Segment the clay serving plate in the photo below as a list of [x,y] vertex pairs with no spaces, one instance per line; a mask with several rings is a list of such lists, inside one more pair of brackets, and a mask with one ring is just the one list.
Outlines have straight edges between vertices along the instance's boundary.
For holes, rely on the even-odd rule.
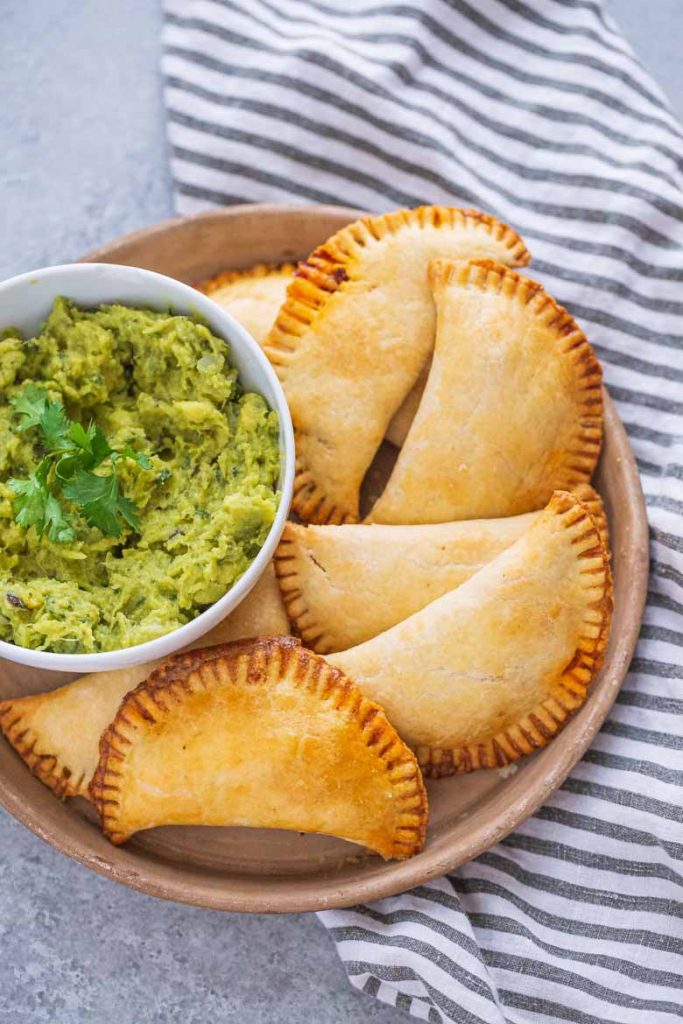
[[[166,827],[143,832],[123,847],[114,848],[99,833],[92,808],[83,801],[60,802],[33,777],[5,741],[0,741],[0,801],[17,818],[53,846],[101,874],[159,897],[220,909],[261,912],[290,912],[338,907],[385,897],[437,877],[478,855],[519,825],[560,785],[588,747],[612,705],[630,663],[638,633],[646,591],[648,566],[647,520],[634,457],[613,403],[606,397],[605,443],[595,480],[608,508],[615,580],[615,615],[605,665],[584,707],[550,745],[509,772],[485,771],[432,783],[429,787],[431,818],[425,850],[411,861],[388,864],[340,840],[288,832],[241,829]],[[166,223],[132,234],[89,255],[87,260],[140,266],[192,283],[224,270],[304,258],[317,244],[358,215],[354,210],[331,207],[238,206]],[[0,661],[0,697],[44,691],[66,682],[65,677]],[[386,471],[389,445],[371,475],[373,491]]]

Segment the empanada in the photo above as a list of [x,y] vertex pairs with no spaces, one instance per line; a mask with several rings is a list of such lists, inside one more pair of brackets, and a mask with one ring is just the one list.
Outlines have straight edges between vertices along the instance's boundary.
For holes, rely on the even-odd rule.
[[611,615],[611,582],[608,557],[587,506],[566,492],[557,492],[528,530],[515,543],[459,587],[431,603],[408,619],[362,645],[328,657],[330,663],[342,669],[369,698],[380,703],[403,738],[415,749],[425,772],[434,777],[480,768],[502,766],[546,744],[586,698],[587,690],[602,661],[607,642]]
[[262,346],[274,323],[279,309],[285,299],[287,287],[295,272],[295,265],[290,262],[273,267],[261,264],[244,270],[225,272],[200,283],[197,287],[233,316],[251,335]]
[[[323,526],[287,524],[275,557],[275,566],[291,622],[307,646],[321,654],[343,650],[361,643],[394,626],[445,593],[457,587],[517,540],[543,512],[534,512],[506,518],[462,521],[431,525],[399,526],[363,525]],[[590,485],[583,485],[575,492],[589,507],[606,540],[605,516],[600,497]]]
[[433,206],[365,218],[339,231],[300,265],[264,347],[283,384],[296,431],[297,465],[293,509],[304,521],[340,523],[358,521],[359,487],[391,420],[426,364],[434,343],[434,307],[427,277],[427,262],[438,255],[455,258],[494,257],[504,263],[524,266],[530,257],[518,234],[492,217],[475,211]]
[[429,271],[437,312],[436,344],[426,387],[414,420],[385,489],[369,515],[372,522],[408,524],[513,515],[543,507],[554,489],[570,489],[590,479],[600,451],[602,427],[601,370],[591,347],[572,317],[536,283],[489,259],[464,262],[434,260]]
[[126,697],[101,742],[101,758],[90,789],[107,837],[119,844],[139,830],[163,824],[230,825],[287,829],[333,835],[364,845],[386,858],[407,858],[423,846],[427,816],[427,800],[418,763],[377,706],[364,698],[344,675],[291,639],[263,638],[176,656]]
[[[156,661],[120,670],[90,674],[51,692],[6,700],[0,704],[0,728],[34,774],[60,797],[81,796],[88,798],[88,786],[98,762],[100,736],[113,719],[123,697],[162,663]],[[206,647],[250,636],[290,634],[289,623],[273,571],[271,565],[236,610],[193,645]]]

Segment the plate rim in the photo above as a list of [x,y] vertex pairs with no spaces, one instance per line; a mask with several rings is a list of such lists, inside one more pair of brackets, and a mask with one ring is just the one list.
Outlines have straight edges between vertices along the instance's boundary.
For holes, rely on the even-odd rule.
[[[571,745],[562,750],[542,782],[514,804],[514,813],[500,813],[491,821],[478,824],[468,838],[467,848],[426,850],[407,861],[384,863],[370,876],[340,880],[325,877],[265,875],[212,876],[210,870],[155,859],[141,851],[112,846],[107,858],[89,849],[67,828],[39,819],[20,793],[0,784],[0,803],[11,815],[55,849],[98,874],[136,890],[174,902],[233,912],[276,913],[323,911],[386,898],[442,876],[484,852],[519,826],[561,785],[584,754],[606,718],[623,683],[637,643],[646,598],[649,570],[648,522],[645,501],[635,459],[626,432],[610,396],[604,389],[605,421],[625,460],[623,477],[635,527],[627,542],[633,572],[630,583],[627,614],[619,640],[618,655],[609,689],[591,695],[583,708],[582,730]],[[168,219],[131,232],[87,253],[82,262],[106,261],[113,250],[156,236],[190,221],[228,220],[241,215],[311,214],[353,219],[365,211],[339,206],[268,204],[241,204]]]

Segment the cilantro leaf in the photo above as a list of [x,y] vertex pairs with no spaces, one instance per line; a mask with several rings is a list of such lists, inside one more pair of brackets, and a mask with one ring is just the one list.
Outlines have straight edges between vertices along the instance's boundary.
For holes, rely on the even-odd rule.
[[49,539],[58,543],[70,543],[76,539],[76,532],[71,517],[65,513],[60,503],[53,495],[49,495],[45,507],[45,515],[44,519]]
[[90,444],[91,460],[89,468],[95,468],[101,464],[106,458],[111,457],[113,462],[114,452],[110,446],[103,432],[99,426],[91,424],[89,430],[91,431],[90,438]]
[[101,428],[91,422],[86,430],[81,424],[71,420],[69,427],[69,435],[73,444],[71,449],[61,457],[56,466],[56,476],[63,482],[70,480],[78,469],[91,470],[96,468],[110,456],[113,463],[118,455],[110,446]]
[[48,451],[56,451],[71,447],[68,435],[69,424],[62,402],[52,402],[44,389],[32,383],[28,383],[21,392],[11,399],[10,403],[20,416],[19,430],[23,432],[37,426]]
[[11,479],[8,484],[16,496],[13,505],[13,510],[16,522],[25,529],[34,525],[41,536],[47,530],[48,536],[51,540],[60,543],[72,542],[77,537],[72,521],[65,513],[56,497],[50,493],[47,482],[50,466],[49,458],[41,461],[37,470],[25,479]]
[[35,472],[30,474],[28,478],[22,479],[13,478],[8,481],[8,485],[16,496],[13,502],[13,511],[16,522],[22,527],[26,529],[35,524],[41,534],[44,528],[45,514],[45,509],[49,493],[47,485],[47,475],[49,471],[49,459],[43,459]]
[[69,437],[75,446],[86,451],[90,451],[91,443],[91,432],[94,426],[90,424],[87,430],[77,421],[71,421],[69,427]]
[[44,411],[38,424],[39,431],[42,436],[47,451],[55,452],[69,450],[72,446],[69,436],[69,421],[66,416],[64,408],[61,402],[53,402],[48,399],[45,403]]
[[99,476],[81,468],[74,475],[63,487],[64,496],[80,506],[84,505],[89,502],[99,500],[110,492],[112,487],[112,481],[117,482],[115,475]]
[[45,390],[29,382],[22,391],[10,399],[10,403],[20,416],[19,431],[24,431],[39,424],[44,413],[46,404],[48,400]]
[[131,500],[119,494],[117,504],[117,509],[122,518],[138,533],[140,530],[140,526],[137,507]]
[[80,423],[71,420],[70,429],[70,435],[73,442],[83,453],[82,459],[84,468],[94,469],[99,466],[107,457],[118,455],[110,446],[103,432],[99,426],[91,422],[86,430]]
[[117,517],[118,512],[134,529],[139,529],[139,522],[137,518],[137,509],[133,503],[119,494],[119,481],[115,474],[100,476],[81,470],[63,487],[64,496],[79,506],[83,516],[90,525],[98,528],[107,535],[117,537],[121,535],[121,527]]

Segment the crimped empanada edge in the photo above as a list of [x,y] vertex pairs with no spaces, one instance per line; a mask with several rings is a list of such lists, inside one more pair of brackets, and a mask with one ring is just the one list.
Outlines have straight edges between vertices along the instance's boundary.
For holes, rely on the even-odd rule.
[[273,265],[263,263],[259,263],[244,269],[224,271],[195,283],[194,288],[211,297],[214,292],[228,285],[241,281],[262,279],[268,277],[292,276],[296,269],[296,264],[291,262],[285,262]]
[[334,647],[326,638],[324,629],[304,596],[300,583],[300,575],[303,561],[306,556],[300,550],[305,544],[305,535],[306,527],[287,522],[273,559],[275,572],[289,621],[308,648],[321,655],[331,653]]
[[[343,228],[314,250],[308,258],[299,264],[275,323],[263,346],[282,383],[286,384],[288,364],[302,337],[325,307],[331,296],[353,278],[353,270],[363,248],[413,225],[449,228],[469,225],[484,228],[508,249],[511,263],[517,266],[527,266],[531,257],[522,239],[512,228],[490,215],[477,210],[442,206],[423,206],[362,218]],[[359,521],[358,509],[342,508],[331,499],[309,469],[302,455],[297,454],[292,508],[305,522],[337,524]],[[295,432],[298,426],[293,412]]]
[[77,796],[87,796],[87,787],[88,781],[82,773],[80,778],[75,778],[70,768],[60,760],[58,755],[47,751],[39,752],[40,738],[27,721],[23,709],[24,702],[30,702],[32,698],[20,698],[8,699],[0,703],[0,730],[13,748],[28,767],[32,775],[44,784],[60,799]]
[[[322,701],[332,701],[332,707],[356,724],[367,746],[373,748],[387,771],[395,794],[395,829],[381,853],[384,858],[406,859],[419,852],[424,844],[428,812],[426,791],[417,760],[387,720],[381,708],[367,699],[346,676],[319,656],[303,648],[295,638],[264,637],[251,640],[240,640],[208,649],[189,652],[168,660],[125,697],[115,719],[102,736],[100,744],[100,762],[91,784],[91,796],[99,814],[104,833],[116,845],[130,838],[117,827],[122,773],[119,768],[136,733],[147,726],[161,720],[173,703],[180,703],[184,694],[193,691],[195,687],[216,685],[214,671],[221,666],[226,674],[218,683],[225,685],[235,683],[229,668],[236,669],[241,658],[246,657],[249,661],[243,666],[242,681],[260,683],[269,679],[276,682],[286,671],[297,685],[313,690]],[[292,674],[292,659],[297,662]]]
[[497,291],[522,304],[535,306],[534,311],[554,334],[557,340],[560,356],[571,363],[574,380],[574,397],[578,408],[577,431],[565,454],[564,463],[553,479],[554,489],[572,491],[582,484],[590,481],[599,457],[602,441],[603,421],[602,373],[600,364],[586,336],[570,313],[563,307],[537,282],[494,260],[480,259],[451,261],[440,257],[431,261],[429,267],[430,282],[436,298],[438,290],[452,284],[463,287],[474,286],[486,291]]
[[548,508],[564,519],[564,526],[570,532],[572,544],[578,547],[577,558],[585,563],[581,569],[582,585],[587,589],[593,589],[599,576],[603,579],[601,597],[586,605],[586,612],[575,654],[552,687],[550,694],[514,725],[503,729],[487,741],[454,749],[440,749],[416,746],[416,755],[426,778],[439,778],[486,768],[501,768],[543,747],[560,732],[574,712],[582,706],[587,697],[589,688],[603,662],[609,636],[613,603],[613,592],[608,553],[603,543],[598,526],[585,503],[567,492],[560,491],[554,493]]
[[611,553],[609,541],[609,527],[604,503],[601,496],[592,484],[583,482],[572,489],[571,493],[580,501],[587,506],[609,559],[611,562]]

